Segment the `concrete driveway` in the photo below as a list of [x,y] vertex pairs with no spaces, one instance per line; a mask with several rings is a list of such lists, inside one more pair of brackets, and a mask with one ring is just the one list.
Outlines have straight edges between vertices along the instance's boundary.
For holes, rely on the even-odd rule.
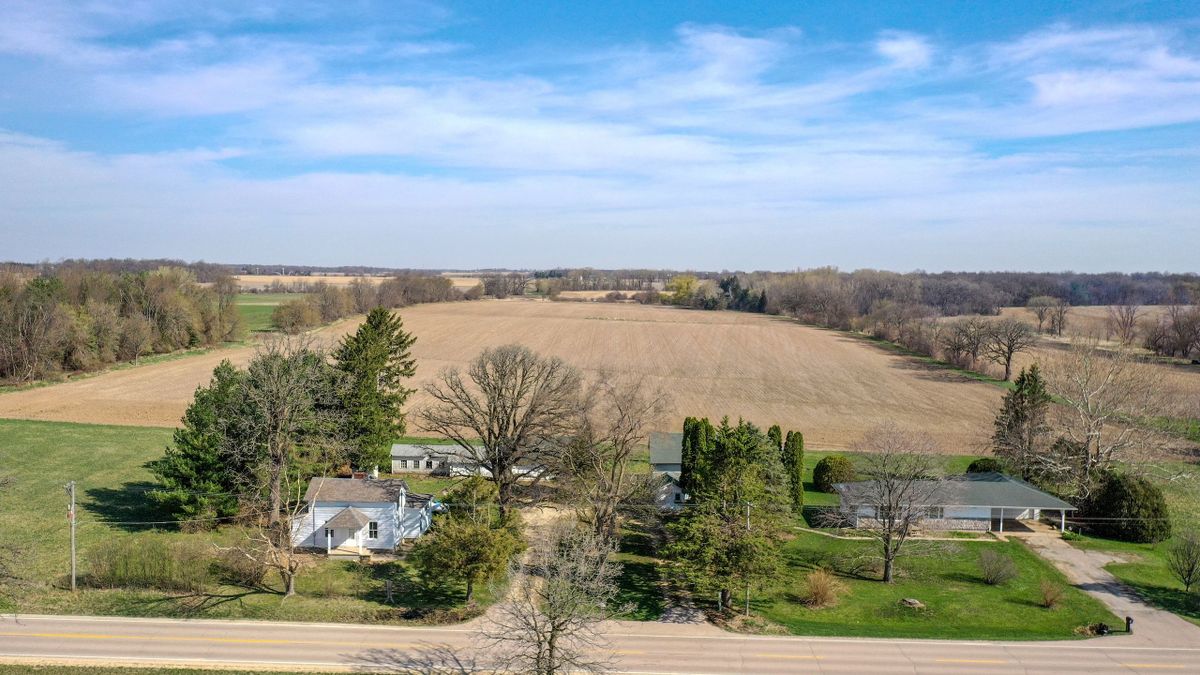
[[[1131,644],[1168,647],[1200,646],[1200,628],[1172,613],[1150,606],[1134,591],[1104,569],[1105,565],[1121,560],[1103,552],[1081,550],[1072,546],[1055,531],[1040,530],[1031,533],[1014,534],[1063,572],[1071,583],[1101,601],[1122,619],[1128,616],[1134,619],[1134,635],[1118,637]],[[1113,627],[1124,630],[1124,625]]]

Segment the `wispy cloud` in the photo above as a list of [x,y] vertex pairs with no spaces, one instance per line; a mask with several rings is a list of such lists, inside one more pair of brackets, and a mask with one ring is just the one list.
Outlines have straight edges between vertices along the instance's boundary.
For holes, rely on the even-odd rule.
[[[1200,121],[1200,56],[1175,30],[1159,26],[1049,27],[1004,42],[960,44],[913,32],[885,31],[857,42],[818,41],[798,26],[755,31],[683,23],[665,43],[617,42],[587,53],[545,54],[516,68],[500,68],[475,45],[437,35],[448,14],[425,4],[381,30],[352,22],[319,3],[295,7],[300,18],[286,23],[284,5],[189,8],[137,3],[124,12],[100,2],[74,13],[64,5],[14,2],[0,7],[0,54],[86,84],[71,91],[72,113],[82,120],[141,122],[170,131],[151,145],[84,152],[63,141],[19,133],[0,133],[0,207],[24,255],[87,255],[102,239],[80,231],[80,222],[127,234],[103,240],[140,241],[141,253],[232,259],[206,231],[255,225],[264,246],[285,230],[293,252],[334,222],[347,233],[320,251],[325,261],[452,265],[431,248],[419,258],[387,259],[411,251],[374,244],[401,238],[440,248],[476,242],[469,264],[658,264],[762,267],[828,263],[890,266],[1022,266],[1032,243],[1058,247],[1083,231],[1116,247],[1111,257],[1067,259],[1057,266],[1108,268],[1128,252],[1128,233],[1142,226],[1181,234],[1171,246],[1143,249],[1135,266],[1184,265],[1200,196],[1176,167],[1200,161],[1169,147],[1089,144],[1078,137]],[[915,241],[918,235],[939,240],[936,260]],[[980,229],[1013,233],[979,245]],[[1048,139],[1073,139],[1074,147],[1040,147]],[[332,24],[336,40],[310,26]],[[683,241],[669,256],[663,244]]]

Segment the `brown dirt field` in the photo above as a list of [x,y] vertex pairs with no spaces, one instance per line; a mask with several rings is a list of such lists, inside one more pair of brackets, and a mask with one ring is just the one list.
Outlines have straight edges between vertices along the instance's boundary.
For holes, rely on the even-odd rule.
[[[560,291],[561,298],[568,300],[595,300],[603,298],[613,291],[599,290],[601,291]],[[623,292],[626,296],[630,296],[634,292]]]
[[[850,335],[803,326],[785,319],[745,313],[692,311],[675,308],[624,304],[570,303],[514,299],[413,306],[402,311],[407,328],[417,336],[418,384],[427,382],[446,366],[464,364],[485,347],[518,341],[541,353],[557,355],[593,374],[602,369],[646,376],[673,396],[672,413],[657,428],[677,429],[685,415],[742,417],[764,426],[774,423],[804,431],[810,448],[846,448],[870,428],[886,420],[931,433],[951,454],[975,451],[986,436],[1002,390],[893,353]],[[117,371],[62,384],[0,394],[0,417],[175,427],[195,388],[208,380],[213,367],[224,357],[243,364],[254,354],[251,346]],[[318,332],[326,342],[353,328],[356,322],[347,321]],[[419,393],[410,402],[410,408],[424,401]]]
[[[357,276],[349,276],[313,275],[309,276],[295,275],[241,275],[236,277],[239,287],[245,289],[267,289],[274,281],[286,284],[297,283],[315,283],[321,280],[332,286],[348,286]],[[446,274],[451,280],[454,287],[464,290],[472,288],[480,283],[480,278],[472,276],[460,276],[453,274]],[[388,277],[364,277],[374,283],[378,283]]]

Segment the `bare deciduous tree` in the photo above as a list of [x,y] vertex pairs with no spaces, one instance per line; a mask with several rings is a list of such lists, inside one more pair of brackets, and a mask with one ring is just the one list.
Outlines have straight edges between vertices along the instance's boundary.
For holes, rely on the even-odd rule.
[[1118,461],[1137,454],[1147,454],[1161,446],[1162,436],[1152,423],[1155,418],[1170,416],[1173,406],[1170,396],[1159,386],[1160,375],[1150,366],[1140,363],[1128,349],[1107,351],[1100,348],[1095,338],[1074,340],[1067,351],[1048,358],[1044,368],[1047,390],[1060,405],[1056,406],[1056,430],[1062,440],[1046,452],[1042,460],[1044,471],[1067,485],[1076,496],[1087,497],[1095,478]]
[[1141,308],[1135,303],[1109,306],[1107,310],[1106,326],[1110,335],[1115,336],[1120,343],[1127,346],[1133,344],[1137,336],[1137,326]]
[[621,380],[604,373],[587,391],[580,412],[576,435],[563,454],[562,467],[575,499],[580,520],[592,526],[594,533],[604,541],[614,541],[618,533],[618,508],[634,505],[653,510],[650,475],[631,471],[632,454],[646,443],[649,428],[659,420],[666,410],[667,395],[659,390],[652,390],[642,378]]
[[499,606],[493,617],[482,629],[484,648],[494,654],[500,671],[542,675],[558,675],[569,672],[605,672],[611,665],[608,642],[598,629],[601,622],[618,616],[628,610],[615,604],[620,566],[611,561],[612,546],[587,529],[576,526],[556,528],[541,544],[532,550],[510,599]]
[[988,359],[1004,367],[1004,380],[1008,381],[1011,377],[1013,359],[1015,354],[1028,349],[1036,343],[1036,335],[1032,327],[1025,323],[1014,319],[1000,319],[989,324],[986,339],[983,346],[984,352]]
[[1190,593],[1193,585],[1200,583],[1200,534],[1195,531],[1181,533],[1167,549],[1167,559],[1168,567],[1184,587],[1185,593]]
[[1041,295],[1030,298],[1025,306],[1034,314],[1037,319],[1037,330],[1039,333],[1043,331],[1047,321],[1051,316],[1053,307],[1060,300],[1052,296]]
[[553,450],[572,436],[578,416],[582,386],[580,372],[559,358],[541,356],[520,345],[507,345],[485,350],[470,363],[465,379],[457,367],[440,372],[438,379],[424,388],[434,403],[416,412],[422,427],[454,441],[473,462],[488,472],[497,486],[500,512],[504,516],[513,498],[513,488],[521,477],[515,470],[519,467],[535,481],[551,467],[556,454]]
[[245,392],[246,406],[240,425],[244,432],[242,454],[262,465],[269,501],[268,517],[272,525],[280,520],[284,507],[284,481],[293,465],[293,456],[301,440],[309,447],[340,445],[338,410],[333,401],[333,369],[328,365],[322,352],[312,349],[307,339],[279,337],[265,342],[247,368]]
[[849,501],[867,513],[857,513],[859,529],[877,541],[883,566],[883,582],[893,582],[895,562],[911,534],[927,516],[929,508],[936,503],[942,484],[937,477],[931,456],[937,449],[935,442],[924,434],[903,430],[891,424],[885,424],[867,433],[854,447],[865,455],[858,470],[863,482],[856,484]]
[[301,476],[325,473],[344,457],[344,417],[338,402],[338,382],[344,382],[344,376],[328,364],[323,353],[312,349],[305,339],[279,338],[265,343],[248,366],[244,390],[245,402],[236,425],[242,430],[236,442],[243,444],[235,450],[244,458],[245,465],[256,469],[244,477],[247,494],[268,494],[266,505],[252,503],[249,507],[251,527],[247,532],[247,540],[237,551],[277,572],[285,588],[285,596],[293,595],[295,577],[300,565],[293,539],[293,523],[305,508],[301,499],[306,483]]
[[1060,299],[1056,299],[1054,303],[1050,308],[1050,331],[1056,335],[1061,337],[1065,330],[1070,309],[1070,305],[1067,301]]

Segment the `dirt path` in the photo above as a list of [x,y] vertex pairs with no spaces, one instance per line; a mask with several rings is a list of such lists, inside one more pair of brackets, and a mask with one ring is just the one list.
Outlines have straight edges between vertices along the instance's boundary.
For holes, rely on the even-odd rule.
[[[1134,591],[1104,569],[1105,565],[1120,560],[1104,552],[1079,550],[1054,533],[1038,533],[1023,536],[1024,540],[1040,555],[1048,560],[1064,573],[1070,582],[1102,602],[1121,618],[1130,617],[1134,618],[1133,635],[1126,638],[1132,643],[1165,647],[1200,647],[1200,628],[1169,612],[1150,606]],[[1122,625],[1113,627],[1121,632],[1125,629]]]
[[[940,441],[944,451],[957,454],[973,452],[982,445],[1003,391],[884,349],[847,334],[808,327],[777,317],[735,312],[711,312],[626,304],[559,302],[524,300],[490,300],[412,306],[401,311],[407,329],[416,334],[417,389],[446,366],[462,366],[486,347],[518,342],[542,353],[561,357],[591,375],[603,370],[642,376],[671,395],[672,405],[660,428],[677,429],[686,415],[744,418],[765,427],[775,423],[805,432],[808,448],[847,448],[866,431],[885,420],[926,431]],[[238,348],[111,372],[63,384],[0,394],[0,417],[164,427],[176,426],[196,387],[206,383],[222,358],[245,364],[254,348]],[[318,332],[320,339],[331,342],[357,324],[350,320]],[[410,408],[425,402],[422,394],[410,398]]]

